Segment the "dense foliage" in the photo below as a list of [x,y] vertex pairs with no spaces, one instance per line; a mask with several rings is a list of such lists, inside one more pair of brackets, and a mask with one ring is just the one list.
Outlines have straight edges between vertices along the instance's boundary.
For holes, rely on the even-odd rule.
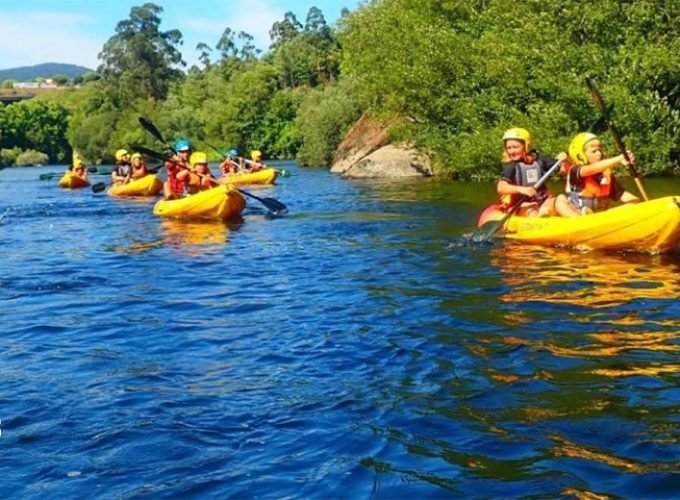
[[347,20],[344,41],[343,74],[363,83],[360,89],[373,111],[387,111],[412,117],[411,125],[394,133],[411,140],[432,155],[440,167],[464,179],[496,175],[502,131],[510,126],[524,126],[534,133],[538,146],[549,154],[565,149],[572,135],[587,128],[598,117],[583,78],[594,77],[607,101],[618,105],[613,119],[633,149],[638,151],[644,172],[662,172],[679,165],[680,115],[678,109],[680,58],[680,4],[676,1],[630,0],[626,1],[530,0],[524,2],[437,0],[382,0],[361,9]]
[[[583,79],[593,77],[608,104],[617,104],[611,117],[638,156],[640,170],[646,173],[680,172],[680,85],[680,4],[675,0],[596,0],[585,3],[575,0],[531,0],[510,3],[500,0],[373,0],[341,18],[336,26],[328,26],[320,9],[311,7],[303,23],[290,11],[272,26],[270,49],[262,54],[254,45],[252,35],[227,28],[213,47],[206,41],[197,45],[200,65],[181,72],[182,60],[177,49],[183,37],[178,30],[160,30],[162,9],[151,2],[131,9],[129,19],[120,22],[99,56],[103,60],[98,74],[89,76],[79,89],[56,92],[37,101],[12,105],[0,113],[1,149],[36,149],[47,153],[52,161],[68,158],[70,147],[78,148],[89,162],[111,161],[113,150],[137,144],[159,147],[137,124],[138,115],[148,115],[171,140],[186,136],[205,149],[237,147],[242,153],[258,148],[271,158],[296,157],[303,165],[328,165],[343,135],[362,113],[387,118],[393,139],[411,142],[430,156],[439,171],[456,178],[477,179],[496,177],[503,130],[514,125],[530,129],[540,150],[550,155],[566,148],[572,135],[592,125],[599,116]],[[45,118],[45,131],[37,130],[31,112]],[[612,154],[615,148],[606,133],[601,130]],[[16,121],[23,111],[27,113],[25,125]],[[61,129],[53,122],[61,116]]]

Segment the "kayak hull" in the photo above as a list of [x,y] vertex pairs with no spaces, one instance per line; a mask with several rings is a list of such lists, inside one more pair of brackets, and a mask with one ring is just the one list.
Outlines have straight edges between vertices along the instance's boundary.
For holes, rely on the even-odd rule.
[[127,197],[136,196],[145,197],[157,195],[163,188],[163,183],[158,176],[152,174],[139,179],[134,180],[127,184],[121,184],[112,186],[107,192],[108,195],[115,197]]
[[61,178],[58,183],[60,187],[68,189],[81,188],[88,187],[90,184],[88,180],[81,177],[71,172],[66,171]]
[[[669,252],[676,248],[680,239],[680,197],[670,196],[639,203],[622,205],[606,211],[574,218],[552,217],[534,217],[510,216],[504,225],[502,234],[504,238],[537,245],[564,246],[586,251],[591,250],[618,250],[640,252],[655,254]],[[505,214],[495,205],[486,209],[480,217],[478,226],[493,220],[500,220]]]
[[273,168],[266,168],[259,171],[250,173],[246,173],[228,174],[223,177],[224,180],[235,185],[249,185],[260,184],[265,185],[274,184],[274,183],[278,176],[278,171]]
[[193,220],[205,219],[212,220],[218,219],[225,220],[239,216],[246,206],[245,200],[241,194],[231,186],[222,185],[195,194],[187,197],[175,200],[159,200],[154,207],[153,212],[156,216]]

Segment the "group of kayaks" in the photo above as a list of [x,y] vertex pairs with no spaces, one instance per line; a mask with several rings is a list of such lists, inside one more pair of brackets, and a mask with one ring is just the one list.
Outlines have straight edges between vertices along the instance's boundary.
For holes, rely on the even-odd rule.
[[[213,188],[199,192],[183,198],[171,200],[159,200],[154,207],[153,212],[156,216],[187,219],[217,219],[226,220],[239,216],[246,206],[246,202],[241,191],[236,187],[242,185],[272,185],[278,177],[278,170],[271,168],[265,168],[258,171],[227,174],[219,179],[220,184]],[[112,186],[107,190],[107,194],[113,197],[152,197],[158,195],[163,190],[163,183],[157,174],[150,174],[126,184],[117,184]],[[70,189],[88,187],[91,183],[86,179],[68,170],[59,181],[59,186]]]
[[[510,216],[504,221],[500,235],[506,239],[532,244],[569,247],[584,251],[593,250],[609,250],[643,252],[654,254],[670,252],[677,248],[680,238],[680,196],[668,196],[643,202],[623,205],[601,212],[575,218]],[[233,174],[221,178],[224,184],[177,200],[160,200],[155,205],[153,211],[156,216],[189,219],[228,219],[239,216],[246,206],[246,200],[236,186],[254,184],[273,184],[279,172],[271,167],[256,172]],[[157,175],[151,174],[127,184],[111,186],[107,192],[110,196],[118,197],[135,196],[156,196],[162,191],[163,183]],[[491,205],[484,210],[478,220],[479,228],[488,222],[502,220],[506,215],[499,205]],[[65,188],[80,188],[89,186],[89,181],[67,171],[58,183]]]

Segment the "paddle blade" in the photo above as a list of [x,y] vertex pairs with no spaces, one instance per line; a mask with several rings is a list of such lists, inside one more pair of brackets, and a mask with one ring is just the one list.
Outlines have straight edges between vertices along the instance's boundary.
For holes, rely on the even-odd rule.
[[166,142],[162,134],[152,122],[147,118],[143,116],[139,116],[139,122],[142,126],[144,128],[150,133],[156,137],[160,142],[165,144]]
[[270,211],[276,215],[283,214],[289,211],[288,210],[287,206],[281,202],[273,198],[268,197],[262,198],[241,189],[237,188],[239,192],[251,198],[255,199],[261,203]]
[[94,193],[98,193],[101,192],[105,190],[107,186],[106,183],[102,182],[98,183],[97,183],[92,186],[92,190]]
[[43,181],[52,179],[53,178],[61,175],[63,174],[53,173],[46,173],[44,174],[40,174],[39,179]]
[[483,243],[487,241],[492,237],[502,228],[504,224],[508,217],[504,217],[500,220],[490,221],[485,223],[471,236],[470,240],[475,243]]
[[134,147],[135,150],[145,155],[161,160],[165,160],[167,156],[160,152],[141,146],[140,147],[139,145]]

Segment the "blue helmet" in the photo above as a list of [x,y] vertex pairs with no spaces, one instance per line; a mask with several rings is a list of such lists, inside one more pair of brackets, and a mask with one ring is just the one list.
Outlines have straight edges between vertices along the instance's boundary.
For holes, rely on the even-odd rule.
[[179,152],[182,151],[188,151],[192,149],[191,143],[186,139],[181,139],[176,142],[175,146],[175,150]]
[[238,156],[238,150],[234,148],[231,148],[227,153],[228,156],[230,157],[234,157]]

